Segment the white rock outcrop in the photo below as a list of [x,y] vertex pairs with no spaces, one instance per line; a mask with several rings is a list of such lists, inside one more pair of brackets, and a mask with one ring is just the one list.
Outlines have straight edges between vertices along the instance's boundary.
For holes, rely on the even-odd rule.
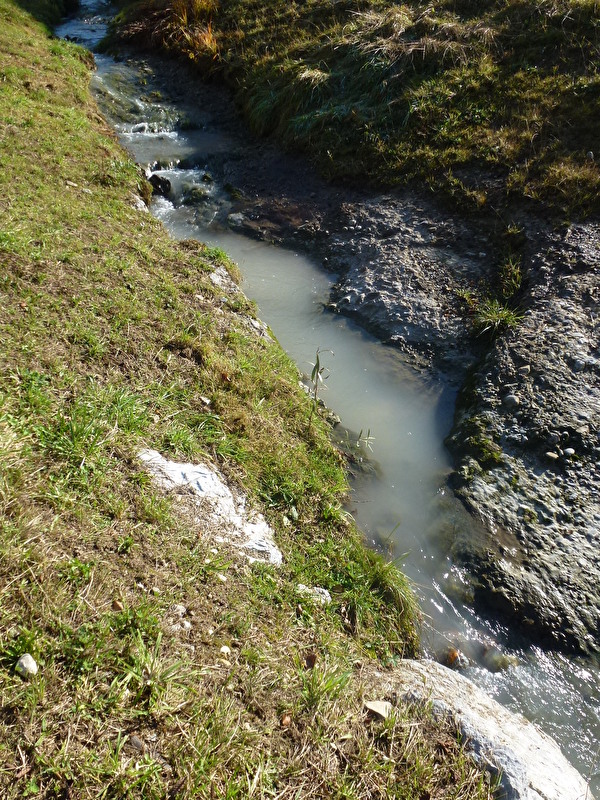
[[554,740],[520,715],[513,713],[494,700],[467,678],[435,662],[406,660],[388,676],[380,676],[379,691],[419,702],[431,702],[435,715],[449,715],[455,720],[476,760],[496,773],[501,773],[501,800],[594,800],[586,781],[569,763]]
[[158,485],[167,490],[181,492],[181,500],[199,511],[197,519],[203,530],[200,534],[217,542],[226,542],[236,547],[251,561],[257,560],[278,565],[282,564],[282,554],[275,544],[272,530],[262,515],[246,511],[246,498],[239,494],[236,498],[216,470],[204,464],[181,463],[168,460],[155,450],[146,449],[137,454]]

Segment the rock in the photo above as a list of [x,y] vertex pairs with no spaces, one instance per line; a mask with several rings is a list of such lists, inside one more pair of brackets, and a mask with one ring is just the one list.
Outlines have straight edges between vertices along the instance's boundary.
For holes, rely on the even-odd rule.
[[182,198],[183,204],[189,206],[200,205],[207,202],[210,198],[210,194],[204,187],[193,187],[184,191]]
[[404,660],[390,675],[377,678],[377,689],[388,695],[395,694],[410,702],[431,703],[434,713],[439,716],[451,716],[456,722],[468,750],[480,764],[501,775],[502,799],[508,800],[593,800],[584,779],[569,763],[554,740],[520,715],[514,714],[494,700],[464,676],[434,662]]
[[331,595],[328,590],[321,587],[309,587],[302,584],[297,584],[296,591],[300,594],[309,597],[318,605],[325,606],[329,605],[332,601]]
[[15,666],[15,670],[23,679],[28,679],[34,676],[38,673],[38,666],[35,660],[29,653],[26,653],[20,657]]
[[245,220],[243,213],[231,213],[227,218],[228,223],[232,227],[238,227],[242,226]]
[[187,613],[187,609],[184,605],[180,604],[176,604],[171,607],[171,613],[175,616],[180,618],[184,617]]
[[566,456],[570,458],[574,456],[576,452],[574,448],[565,448],[563,452],[565,456]]
[[231,654],[231,650],[227,645],[223,645],[220,649],[220,653],[225,656],[227,656]]
[[166,178],[155,173],[150,176],[149,181],[153,188],[153,194],[168,197],[171,191],[171,182]]
[[[275,544],[273,532],[262,515],[246,511],[246,498],[240,494],[235,497],[218,473],[207,465],[174,462],[164,458],[155,450],[140,450],[139,457],[158,485],[173,492],[174,500],[190,507],[197,518],[201,512],[203,530],[209,530],[212,541],[226,541],[241,549],[248,559],[256,560],[278,565],[282,563],[282,554]],[[218,580],[226,583],[227,577],[219,573]]]
[[372,714],[383,719],[387,719],[392,711],[392,704],[387,701],[365,701],[364,707]]
[[510,410],[517,408],[520,404],[520,400],[518,396],[514,394],[509,394],[502,398],[502,402],[505,407]]

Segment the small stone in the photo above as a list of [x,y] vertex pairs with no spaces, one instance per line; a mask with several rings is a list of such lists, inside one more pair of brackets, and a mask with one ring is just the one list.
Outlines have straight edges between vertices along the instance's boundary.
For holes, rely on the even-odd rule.
[[181,628],[186,631],[190,631],[192,628],[192,624],[189,620],[185,619],[181,621]]
[[574,456],[575,454],[575,450],[572,448],[565,448],[564,453],[565,456],[570,457]]
[[227,645],[223,645],[220,649],[220,653],[225,656],[226,656],[230,655],[231,651],[231,650]]
[[516,394],[510,394],[505,396],[502,400],[503,405],[507,408],[512,409],[517,408],[520,404],[520,400]]
[[372,714],[383,719],[387,719],[392,711],[392,706],[390,702],[386,701],[365,701],[364,707]]
[[552,461],[556,461],[559,457],[560,456],[556,453],[550,451],[545,453],[545,457],[550,460]]
[[327,606],[333,601],[328,590],[321,587],[312,587],[312,588],[302,584],[298,584],[296,589],[299,594],[309,597],[316,603],[322,606]]
[[217,579],[220,581],[224,583],[227,582],[227,577],[224,575],[220,573],[218,574],[217,575]]
[[159,587],[155,586],[153,586],[150,591],[154,596],[157,596],[161,594],[161,591]]
[[241,226],[244,222],[244,217],[242,213],[233,213],[228,216],[227,220],[231,227],[237,227]]
[[183,605],[179,604],[176,604],[171,607],[171,612],[176,616],[181,617],[185,616],[187,612],[187,608]]
[[15,670],[22,678],[27,679],[34,676],[38,673],[38,666],[36,662],[29,653],[26,653],[18,659]]
[[124,609],[124,605],[123,604],[120,600],[116,599],[114,599],[112,603],[112,610],[116,612],[120,612]]
[[530,365],[525,365],[520,368],[519,367],[518,373],[523,376],[529,375],[531,371],[531,369]]

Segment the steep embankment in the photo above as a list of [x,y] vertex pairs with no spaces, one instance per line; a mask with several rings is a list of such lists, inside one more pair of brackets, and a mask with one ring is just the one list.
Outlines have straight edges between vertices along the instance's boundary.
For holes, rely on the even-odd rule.
[[422,361],[423,356],[462,379],[471,367],[449,444],[458,460],[455,484],[466,505],[482,520],[487,532],[478,542],[456,543],[454,554],[472,568],[475,598],[523,629],[532,640],[559,649],[587,652],[598,649],[600,621],[599,503],[600,370],[598,224],[600,176],[596,150],[600,134],[600,4],[595,0],[409,2],[399,5],[377,0],[311,0],[301,3],[202,0],[194,3],[145,0],[122,13],[118,35],[138,45],[163,48],[229,83],[254,128],[310,155],[327,176],[374,192],[320,216],[317,212],[303,233],[340,274],[332,304]]
[[138,44],[162,48],[200,66],[204,74],[221,75],[233,89],[250,122],[260,134],[275,133],[285,144],[306,150],[328,176],[358,184],[391,187],[411,180],[441,190],[466,207],[496,206],[518,199],[543,200],[554,208],[585,213],[598,209],[600,174],[593,156],[600,135],[600,88],[597,77],[599,7],[596,0],[510,0],[448,0],[394,4],[386,0],[316,0],[282,3],[278,0],[188,1],[144,0],[131,6],[120,19],[120,35]]
[[[87,90],[91,57],[74,45],[48,37],[37,23],[7,0],[0,0],[0,290],[0,516],[0,695],[0,792],[4,798],[41,797],[161,798],[366,796],[490,798],[489,786],[466,757],[451,724],[433,722],[427,708],[410,708],[396,698],[388,718],[365,713],[361,670],[371,662],[383,667],[418,646],[414,603],[401,574],[363,546],[339,508],[345,485],[340,456],[329,443],[326,427],[299,386],[296,372],[227,275],[236,272],[223,253],[189,242],[174,244],[144,210],[139,194],[145,182],[101,120]],[[212,508],[193,498],[190,463],[179,467],[174,488],[148,463],[160,463],[149,447],[180,462],[203,462],[220,471],[234,488],[240,519],[242,488],[249,508],[264,510],[284,560],[279,568],[265,560],[252,563],[225,536]],[[299,584],[331,590],[332,602],[322,606],[322,595],[300,590]]]

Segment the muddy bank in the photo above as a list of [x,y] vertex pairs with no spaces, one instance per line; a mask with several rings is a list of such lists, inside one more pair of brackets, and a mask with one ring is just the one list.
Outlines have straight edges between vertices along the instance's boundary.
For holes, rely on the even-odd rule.
[[578,652],[597,651],[600,616],[600,561],[597,550],[600,534],[599,471],[600,439],[600,269],[598,227],[589,223],[556,231],[535,218],[523,219],[525,286],[519,301],[524,316],[519,326],[487,344],[475,336],[460,307],[460,293],[489,280],[496,257],[493,232],[477,223],[444,214],[427,199],[406,193],[376,198],[356,197],[333,203],[328,189],[298,205],[290,193],[278,197],[274,206],[241,204],[236,223],[258,236],[296,242],[318,252],[325,266],[338,274],[329,307],[353,317],[384,340],[406,352],[417,366],[443,371],[451,381],[463,384],[454,430],[447,443],[457,460],[452,486],[470,511],[482,522],[486,533],[476,541],[455,541],[453,557],[470,568],[476,604],[524,631],[530,640],[554,649]]
[[524,287],[519,302],[523,315],[520,325],[489,344],[476,337],[461,308],[460,294],[490,281],[498,255],[494,226],[439,210],[430,199],[405,191],[375,198],[340,192],[303,173],[300,194],[295,191],[297,175],[289,184],[277,170],[272,201],[251,202],[255,181],[246,180],[247,162],[240,171],[229,166],[229,178],[248,190],[246,198],[236,204],[235,224],[262,238],[294,243],[317,253],[324,265],[338,275],[329,307],[354,318],[385,341],[403,350],[418,367],[442,371],[450,381],[464,385],[449,446],[457,461],[451,484],[468,509],[482,522],[485,533],[476,541],[455,541],[453,557],[470,568],[476,604],[522,630],[530,640],[554,649],[578,652],[596,651],[600,645],[600,558],[597,551],[600,538],[600,260],[598,226],[588,223],[555,230],[537,217],[518,215],[525,243],[523,254]]
[[519,328],[498,339],[468,379],[459,402],[455,428],[448,443],[459,459],[453,485],[464,502],[484,523],[489,535],[480,543],[456,542],[456,556],[467,562],[475,579],[475,597],[547,646],[574,651],[597,651],[599,646],[600,602],[599,590],[600,489],[600,230],[597,225],[573,226],[563,233],[541,233],[530,247],[527,309]]
[[[518,214],[525,244],[522,254],[525,282],[520,302],[524,315],[520,327],[489,344],[475,337],[461,309],[460,294],[489,282],[499,255],[494,220],[470,219],[436,206],[431,195],[405,191],[380,197],[323,183],[300,158],[285,156],[270,142],[252,140],[226,96],[214,87],[199,86],[181,80],[181,70],[160,61],[162,99],[188,107],[187,126],[209,130],[216,116],[232,135],[227,147],[196,150],[184,166],[205,168],[207,176],[201,187],[191,187],[188,201],[196,214],[214,225],[242,230],[258,238],[288,244],[308,251],[338,277],[329,302],[332,310],[355,317],[378,336],[406,353],[419,368],[443,372],[455,384],[464,384],[453,433],[448,443],[458,462],[452,485],[465,504],[483,522],[484,532],[478,541],[454,542],[454,559],[470,566],[476,602],[525,631],[530,640],[555,648],[584,652],[595,650],[600,616],[600,561],[594,551],[600,528],[598,455],[600,422],[600,383],[598,361],[599,268],[596,226],[588,225],[555,231],[542,220]],[[149,70],[149,81],[157,79],[156,66]]]

